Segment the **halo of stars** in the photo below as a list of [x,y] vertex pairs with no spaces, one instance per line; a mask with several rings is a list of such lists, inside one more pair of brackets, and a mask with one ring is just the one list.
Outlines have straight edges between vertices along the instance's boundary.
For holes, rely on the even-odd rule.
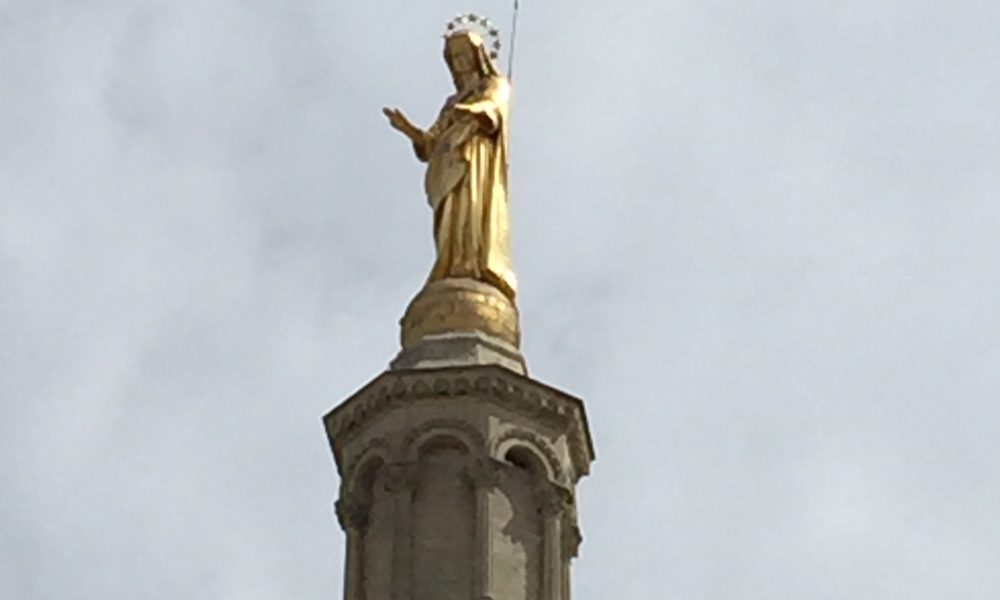
[[474,12],[457,16],[447,23],[445,34],[445,38],[459,31],[474,31],[483,37],[485,42],[488,37],[487,47],[489,48],[489,55],[492,60],[497,60],[501,47],[501,43],[498,30],[487,17],[476,15]]

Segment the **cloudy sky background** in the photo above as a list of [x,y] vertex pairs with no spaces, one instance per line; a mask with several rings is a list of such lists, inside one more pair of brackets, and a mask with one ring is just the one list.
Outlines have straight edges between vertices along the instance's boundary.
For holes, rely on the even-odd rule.
[[[585,542],[574,572],[574,598],[909,600],[1000,598],[1000,4],[993,1],[524,0],[516,66],[513,144],[513,230],[527,358],[533,375],[587,399],[599,458],[580,490]],[[420,192],[421,167],[379,114],[382,104],[399,105],[419,123],[430,123],[449,87],[438,38],[444,22],[459,10],[485,11],[509,31],[506,1],[303,0],[0,0],[0,598],[92,598],[339,599],[344,541],[331,512],[338,484],[319,417],[381,370],[397,351],[397,319],[431,264],[430,213]]]

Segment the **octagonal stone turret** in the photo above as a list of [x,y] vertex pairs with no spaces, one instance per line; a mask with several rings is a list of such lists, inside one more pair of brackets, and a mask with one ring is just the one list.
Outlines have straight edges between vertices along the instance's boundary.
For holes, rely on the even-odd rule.
[[325,416],[324,422],[342,482],[337,514],[349,538],[345,599],[350,600],[400,599],[433,600],[488,598],[495,600],[567,600],[569,596],[569,560],[576,555],[580,537],[575,506],[575,487],[595,457],[582,400],[501,366],[488,364],[385,371]]

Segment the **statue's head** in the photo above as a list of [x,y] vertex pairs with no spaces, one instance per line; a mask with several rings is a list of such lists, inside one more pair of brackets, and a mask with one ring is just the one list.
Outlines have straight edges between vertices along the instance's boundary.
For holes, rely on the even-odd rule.
[[444,58],[454,78],[460,77],[472,74],[482,77],[495,76],[497,72],[486,50],[481,36],[474,32],[468,31],[460,31],[449,35],[445,39]]
[[[457,84],[461,80],[470,76],[485,77],[500,75],[492,61],[498,57],[501,46],[498,29],[485,17],[481,17],[471,13],[467,15],[460,15],[448,23],[445,36],[444,58]],[[489,48],[487,43],[483,38],[489,38]]]

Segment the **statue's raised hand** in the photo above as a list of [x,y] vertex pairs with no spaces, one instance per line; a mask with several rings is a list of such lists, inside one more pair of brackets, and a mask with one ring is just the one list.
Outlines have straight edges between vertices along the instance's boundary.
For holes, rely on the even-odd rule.
[[419,128],[412,124],[404,114],[398,109],[385,107],[382,112],[388,119],[391,126],[401,132],[413,141],[417,141],[422,137],[423,133]]

